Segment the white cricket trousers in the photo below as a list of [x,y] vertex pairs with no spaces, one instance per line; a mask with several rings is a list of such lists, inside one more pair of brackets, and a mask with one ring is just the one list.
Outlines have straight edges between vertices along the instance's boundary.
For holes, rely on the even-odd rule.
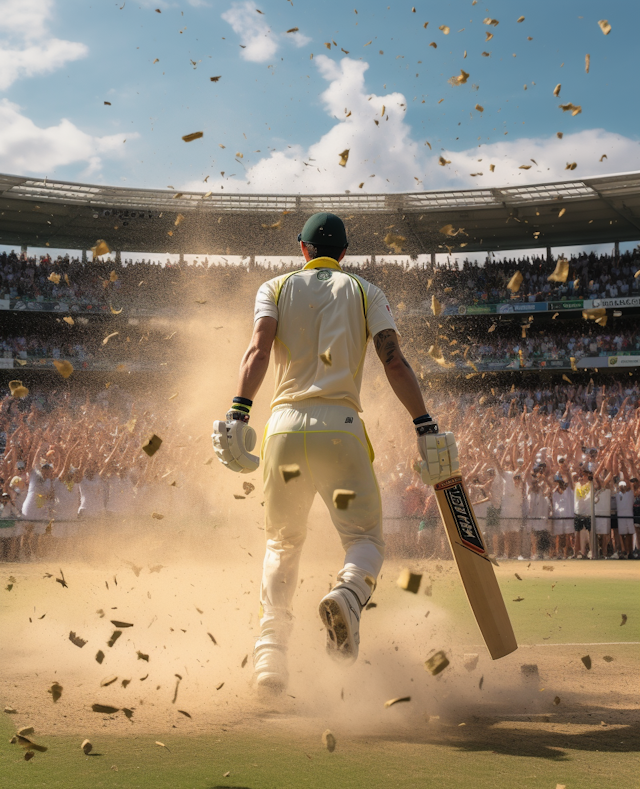
[[[297,583],[300,556],[306,536],[308,514],[317,492],[324,500],[346,553],[344,566],[338,575],[338,581],[356,590],[362,602],[367,600],[374,588],[384,557],[380,495],[372,465],[373,453],[363,424],[354,408],[342,405],[329,405],[315,398],[291,405],[276,406],[266,427],[262,450],[266,517],[266,551],[261,588],[260,640],[286,646],[292,625],[291,606]],[[345,509],[336,509],[333,499],[336,488],[350,490],[356,494]],[[285,482],[280,467],[288,465],[298,466],[301,474]]]

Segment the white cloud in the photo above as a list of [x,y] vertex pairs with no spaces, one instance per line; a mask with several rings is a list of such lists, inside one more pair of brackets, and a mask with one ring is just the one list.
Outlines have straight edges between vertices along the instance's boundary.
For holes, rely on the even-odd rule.
[[278,48],[278,43],[264,16],[256,11],[255,3],[250,0],[240,3],[236,3],[222,15],[222,19],[229,23],[245,48],[241,50],[241,56],[246,60],[254,62],[263,62],[273,57]]
[[[124,156],[123,138],[122,134],[97,137],[87,134],[65,118],[58,125],[45,128],[37,127],[32,120],[21,114],[19,106],[3,98],[0,102],[0,172],[23,174],[34,173],[39,175],[52,174],[57,167],[78,163],[88,163],[84,175],[90,175],[100,168],[103,156],[115,157]],[[138,137],[136,133],[128,133],[128,140]]]
[[[561,140],[556,137],[507,140],[458,152],[429,150],[424,140],[416,141],[406,118],[406,99],[402,93],[379,95],[365,92],[365,74],[369,64],[348,58],[336,62],[321,54],[313,62],[329,85],[319,97],[329,116],[335,119],[335,125],[317,141],[307,148],[292,144],[247,167],[244,178],[209,180],[207,187],[217,191],[269,193],[341,193],[348,190],[356,194],[460,188],[492,187],[561,180],[640,169],[640,142],[598,128],[567,135]],[[339,154],[347,148],[350,152],[346,167],[339,166]],[[180,188],[202,190],[202,183],[192,182]],[[442,168],[438,162],[441,154],[452,163]],[[576,162],[578,166],[574,171],[564,170],[567,162]],[[531,170],[519,170],[520,165],[531,165]],[[495,164],[495,171],[490,173],[489,164]],[[609,158],[600,163],[603,153]],[[472,173],[484,173],[473,178]]]
[[256,62],[265,62],[274,56],[282,42],[292,44],[298,48],[302,47],[311,42],[311,38],[300,32],[275,34],[266,20],[266,15],[258,13],[254,2],[250,0],[240,3],[235,3],[222,15],[222,19],[229,23],[240,40],[240,44],[244,47],[241,51],[241,57],[247,61]]
[[87,56],[88,48],[81,43],[62,40],[54,37],[49,33],[48,26],[54,0],[0,0],[1,37],[0,42],[0,90],[5,90],[21,77],[29,77],[54,71],[66,63]]

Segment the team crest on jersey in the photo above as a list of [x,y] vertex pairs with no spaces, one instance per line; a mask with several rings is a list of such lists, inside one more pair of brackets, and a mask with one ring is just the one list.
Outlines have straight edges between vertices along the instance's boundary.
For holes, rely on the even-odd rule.
[[331,278],[332,274],[331,270],[324,269],[320,269],[317,274],[317,278],[322,281],[325,281]]

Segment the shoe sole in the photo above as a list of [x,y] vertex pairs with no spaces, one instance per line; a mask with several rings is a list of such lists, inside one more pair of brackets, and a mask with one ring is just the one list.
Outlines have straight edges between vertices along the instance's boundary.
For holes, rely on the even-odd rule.
[[355,656],[349,642],[349,629],[339,605],[335,600],[330,599],[321,601],[319,609],[319,613],[327,632],[327,651],[331,656],[340,660],[349,661],[355,660]]
[[272,698],[283,694],[287,687],[287,682],[281,678],[276,676],[269,676],[263,679],[262,679],[257,682],[258,693],[261,698]]

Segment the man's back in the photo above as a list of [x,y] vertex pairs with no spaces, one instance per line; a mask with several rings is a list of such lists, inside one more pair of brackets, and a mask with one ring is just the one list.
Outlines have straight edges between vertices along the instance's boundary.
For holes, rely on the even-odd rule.
[[336,262],[328,258],[320,258],[312,261],[299,271],[272,279],[261,286],[256,299],[255,320],[261,317],[274,317],[278,322],[274,351],[276,385],[272,406],[314,398],[345,402],[361,412],[360,395],[364,359],[368,338],[387,328],[396,329],[387,300],[380,289],[363,279],[342,271]]

